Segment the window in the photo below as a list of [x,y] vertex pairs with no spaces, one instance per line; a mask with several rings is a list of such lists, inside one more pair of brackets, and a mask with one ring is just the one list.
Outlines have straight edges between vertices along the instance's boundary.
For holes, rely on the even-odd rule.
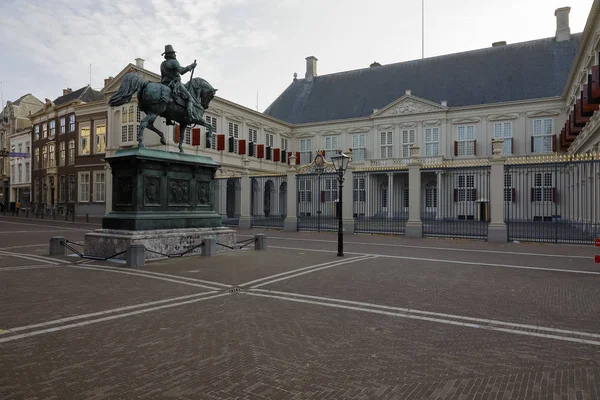
[[286,151],[288,148],[288,139],[286,138],[281,138],[281,149],[282,151]]
[[386,182],[381,185],[381,208],[383,209],[387,209],[388,201],[388,183]]
[[257,151],[256,146],[258,142],[258,135],[257,130],[253,128],[249,128],[248,131],[248,138],[249,148],[252,147],[252,151],[248,150],[248,154],[253,154],[253,156],[257,156]]
[[329,136],[325,137],[325,158],[330,161],[333,155],[337,154],[337,150],[339,149],[339,137],[337,136]]
[[48,148],[47,146],[43,146],[42,149],[42,169],[44,169],[48,168]]
[[79,193],[78,202],[90,202],[90,172],[79,172]]
[[463,201],[471,202],[475,201],[474,176],[475,175],[458,175],[457,201],[465,202]]
[[74,140],[70,140],[69,143],[68,155],[69,159],[69,165],[74,165],[75,163],[75,142]]
[[56,167],[56,162],[55,155],[56,157],[55,149],[55,145],[54,143],[50,143],[48,144],[49,162],[49,167],[51,168]]
[[54,137],[56,133],[56,121],[54,120],[50,120],[49,123],[49,128],[50,132],[49,136],[52,137]]
[[60,132],[61,134],[65,134],[66,132],[66,121],[65,117],[61,117],[60,120]]
[[390,130],[390,132],[380,132],[381,159],[382,158],[392,158],[393,156],[393,151],[392,142],[393,134]]
[[265,133],[265,147],[269,147],[273,148],[274,146],[274,135],[269,133]]
[[426,208],[437,208],[437,182],[433,181],[429,182],[426,186],[425,195],[425,204]]
[[512,177],[512,175],[508,174],[504,174],[504,201],[506,202],[510,202],[514,201],[513,198]]
[[366,190],[365,192],[366,184],[366,179],[364,178],[354,178],[353,187],[353,201],[359,201],[364,202],[366,198]]
[[545,201],[546,202],[554,201],[554,194],[552,174],[553,173],[549,172],[544,173],[534,173],[534,187],[532,191],[533,192],[532,201],[539,202]]
[[41,181],[41,189],[40,187],[41,193],[41,198],[43,203],[46,203],[47,201],[47,190],[46,179],[44,176]]
[[64,142],[60,142],[59,147],[59,166],[65,166],[66,158],[66,142],[62,141]]
[[233,149],[232,149],[234,153],[238,153],[238,149],[239,129],[239,124],[231,122],[228,122],[228,129],[230,140],[233,138]]
[[95,130],[96,128],[96,136],[95,134],[96,142],[96,147],[95,152],[96,154],[105,153],[106,149],[106,124],[99,124],[101,125],[96,125]]
[[553,118],[546,118],[544,119],[534,119],[533,124],[532,152],[537,153],[542,153],[551,152],[555,149],[553,145],[554,139]]
[[408,209],[409,205],[409,190],[408,188],[404,188],[403,193],[403,207],[407,209]]
[[69,116],[69,132],[74,132],[75,130],[75,115],[73,114]]
[[26,152],[28,154],[30,154],[30,148],[31,150],[30,143],[28,140],[25,145],[26,149],[25,153]]
[[36,170],[40,168],[40,149],[38,148],[34,148],[34,169]]
[[312,161],[312,139],[301,139],[300,142],[300,164],[302,165],[306,165],[311,163]]
[[187,126],[184,135],[184,144],[189,145],[191,145],[191,126]]
[[457,150],[455,155],[460,156],[468,156],[475,155],[474,125],[469,125],[467,126],[459,126],[458,129],[457,146]]
[[94,181],[95,186],[94,197],[95,202],[104,202],[105,200],[105,190],[106,186],[105,177],[105,172],[95,172]]
[[75,184],[75,176],[73,175],[69,175],[69,196],[68,201],[71,203],[73,203],[75,199],[76,187]]
[[300,202],[311,202],[312,200],[311,180],[305,179],[301,179],[300,181],[299,179],[299,184]]
[[211,148],[216,150],[216,142],[217,126],[217,121],[216,117],[214,117],[207,115],[206,114],[205,119],[211,126],[213,135],[211,141]]
[[34,201],[35,203],[39,203],[40,201],[40,185],[39,178],[35,178],[34,181]]
[[16,170],[16,165],[12,165],[11,168],[11,176],[10,178],[13,182],[16,181],[17,175]]
[[439,155],[439,127],[435,127],[431,128],[425,128],[425,157],[434,157]]
[[47,124],[48,123],[43,123],[42,126],[42,138],[46,138],[48,137]]
[[63,174],[61,177],[60,175],[59,192],[59,203],[63,203],[65,202],[66,194],[66,178]]
[[410,149],[415,142],[415,131],[414,129],[411,129],[407,130],[403,130],[402,133],[402,158],[406,158],[410,157]]
[[366,157],[366,147],[365,149],[366,135],[364,134],[356,134],[352,136],[352,162],[364,162]]
[[121,107],[121,143],[125,144],[134,142],[135,138],[134,134],[137,127],[137,121],[136,123],[137,115],[136,110],[137,106],[132,104]]
[[30,163],[26,162],[28,163],[25,163],[25,182],[30,182]]
[[79,155],[89,155],[90,153],[90,127],[88,126],[81,127],[81,124],[80,127],[80,136]]
[[35,125],[34,130],[34,140],[38,140],[40,137],[39,138],[40,131],[40,127],[39,125]]
[[494,123],[494,139],[504,139],[502,154],[512,154],[512,139],[513,135],[512,126],[512,122],[501,122],[497,123]]
[[331,202],[337,200],[338,200],[338,186],[337,179],[335,178],[329,178],[325,180],[325,201],[327,202]]

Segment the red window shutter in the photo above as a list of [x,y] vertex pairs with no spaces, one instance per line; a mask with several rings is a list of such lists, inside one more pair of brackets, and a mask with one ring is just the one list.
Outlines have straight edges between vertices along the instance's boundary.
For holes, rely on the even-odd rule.
[[552,135],[552,152],[556,152],[556,150],[557,138],[555,134],[553,137]]
[[200,128],[193,128],[192,131],[192,145],[195,146],[199,146],[201,141],[201,132]]
[[174,134],[174,139],[175,143],[179,143],[180,139],[180,125],[178,124],[175,125]]
[[555,203],[557,202],[557,192],[555,187],[553,187],[552,190],[552,202]]
[[321,201],[323,204],[326,200],[326,193],[325,191],[321,191],[320,195],[321,199]]
[[275,150],[274,148],[273,161],[275,162],[279,162],[280,160],[280,149],[276,148]]
[[261,159],[264,158],[264,144],[259,144],[257,147],[257,158]]
[[534,202],[535,200],[535,188],[531,188],[531,202]]
[[474,140],[474,154],[476,157],[477,153],[477,142],[478,141]]
[[239,140],[238,145],[238,154],[241,155],[245,155],[246,153],[246,140]]
[[534,138],[532,135],[531,140],[531,150],[530,150],[533,154],[534,150]]
[[458,200],[458,189],[454,189],[454,193],[453,194],[454,198],[454,202],[457,202]]
[[512,195],[512,202],[515,202],[516,200],[516,189],[514,188],[511,189]]
[[287,155],[287,162],[289,166],[290,164],[290,159],[292,155],[292,152],[288,152]]
[[296,152],[296,165],[300,165],[300,152]]
[[326,150],[322,150],[321,153],[321,154],[324,158],[326,155]]
[[217,150],[220,151],[224,151],[225,149],[225,136],[224,134],[221,134],[217,135]]
[[454,141],[454,156],[458,156],[458,142],[456,141]]

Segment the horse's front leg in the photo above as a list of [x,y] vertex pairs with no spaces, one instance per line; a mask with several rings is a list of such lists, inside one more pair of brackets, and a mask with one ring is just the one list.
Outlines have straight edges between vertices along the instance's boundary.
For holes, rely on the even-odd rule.
[[153,125],[158,115],[153,113],[148,115],[150,117],[147,128],[158,134],[160,138],[160,143],[164,145],[166,145],[166,141],[162,132],[159,130]]
[[137,136],[138,146],[139,147],[144,147],[143,142],[143,133],[149,122],[152,114],[148,114],[141,120]]
[[179,152],[182,153],[183,153],[183,144],[186,133],[187,124],[181,124],[180,126],[179,145]]

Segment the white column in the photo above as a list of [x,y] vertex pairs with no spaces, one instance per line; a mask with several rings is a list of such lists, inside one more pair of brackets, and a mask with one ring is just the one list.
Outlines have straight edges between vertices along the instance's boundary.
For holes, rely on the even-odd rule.
[[394,206],[394,188],[393,181],[394,181],[393,177],[394,177],[393,173],[388,173],[388,191],[387,193],[388,197],[387,201],[388,209],[388,217],[393,218]]
[[442,202],[441,202],[445,195],[443,188],[443,183],[441,171],[437,170],[436,173],[437,184],[436,188],[437,194],[436,192],[437,197],[436,212],[436,219],[440,219],[444,217],[443,216],[440,211],[440,210],[444,209],[441,206]]
[[241,179],[241,212],[239,220],[239,228],[244,229],[250,229],[251,225],[250,208],[250,198],[251,182],[249,173],[247,170],[243,172]]
[[490,213],[491,221],[488,228],[488,242],[507,242],[507,229],[505,221],[504,192],[504,169],[505,159],[500,156],[503,143],[503,140],[493,140],[492,144],[494,156],[490,161],[491,168],[490,183]]
[[417,238],[421,238],[423,234],[423,226],[421,218],[421,164],[418,159],[419,149],[418,145],[411,148],[411,159],[408,165],[409,175],[409,218],[406,224],[406,228],[405,235],[408,237]]
[[342,221],[343,225],[344,233],[349,234],[354,234],[354,228],[355,222],[354,218],[353,195],[353,189],[354,175],[353,168],[350,164],[347,168],[345,175],[345,179],[342,190]]
[[284,223],[284,231],[292,231],[294,232],[298,230],[297,209],[297,181],[296,176],[295,169],[292,165],[288,171],[287,176],[287,191],[286,200],[287,214]]
[[[106,184],[105,209],[106,215],[112,211],[113,198],[112,193],[113,195],[113,177],[112,170],[109,164],[106,162],[105,174]],[[68,203],[68,194],[69,196],[68,190],[72,190],[69,187],[67,191],[65,191],[65,204]],[[68,173],[65,177],[65,181],[68,182]]]

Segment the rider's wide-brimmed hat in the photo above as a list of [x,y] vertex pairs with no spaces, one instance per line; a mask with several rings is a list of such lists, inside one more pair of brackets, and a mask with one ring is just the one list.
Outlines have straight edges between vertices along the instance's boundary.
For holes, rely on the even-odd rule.
[[170,53],[176,53],[176,51],[174,50],[172,45],[165,45],[165,50],[161,55],[167,54]]

